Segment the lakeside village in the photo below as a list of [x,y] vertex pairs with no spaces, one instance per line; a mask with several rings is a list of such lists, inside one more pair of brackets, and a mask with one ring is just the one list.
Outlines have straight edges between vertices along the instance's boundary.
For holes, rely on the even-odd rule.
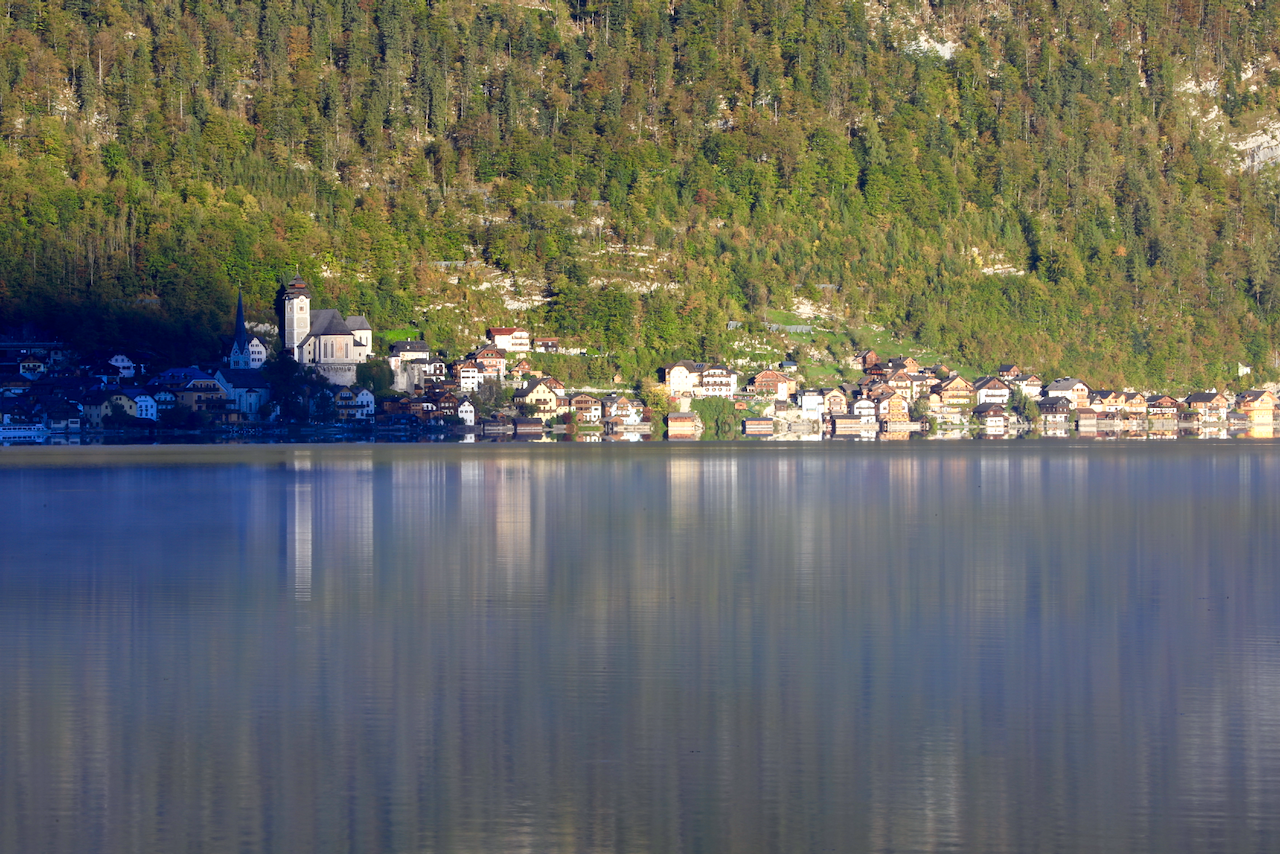
[[242,300],[238,300],[233,336],[222,365],[154,368],[133,355],[118,352],[89,363],[58,342],[24,341],[0,342],[0,442],[77,443],[114,432],[128,435],[164,429],[205,433],[280,435],[303,427],[338,437],[367,434],[472,441],[635,441],[741,437],[772,441],[903,440],[911,437],[996,439],[1029,434],[1107,438],[1246,437],[1273,438],[1278,400],[1272,390],[1256,389],[1233,395],[1212,389],[1179,400],[1166,394],[1094,389],[1078,378],[1047,379],[1013,364],[1002,365],[996,374],[971,381],[941,365],[923,366],[908,355],[885,359],[870,349],[857,353],[853,364],[864,373],[859,380],[827,388],[803,388],[790,361],[743,379],[731,366],[682,360],[666,366],[642,397],[595,389],[568,390],[561,380],[532,369],[529,354],[561,352],[558,339],[533,337],[524,328],[490,327],[487,341],[463,358],[448,364],[423,341],[393,343],[385,360],[392,381],[379,395],[356,384],[362,365],[374,362],[373,331],[365,318],[312,307],[309,285],[297,276],[281,290],[281,343],[298,376],[311,380],[300,402],[272,398],[280,379],[266,376],[269,346],[246,325]]

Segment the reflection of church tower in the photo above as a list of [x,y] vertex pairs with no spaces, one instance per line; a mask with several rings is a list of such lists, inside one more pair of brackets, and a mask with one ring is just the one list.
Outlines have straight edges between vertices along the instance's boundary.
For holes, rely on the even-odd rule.
[[298,354],[296,348],[310,333],[310,294],[306,281],[296,275],[284,289],[282,300],[282,312],[283,348],[297,358]]
[[310,452],[296,454],[288,464],[293,473],[293,480],[288,489],[285,502],[287,567],[290,574],[295,601],[307,601],[311,599],[312,583],[312,541],[313,511]]

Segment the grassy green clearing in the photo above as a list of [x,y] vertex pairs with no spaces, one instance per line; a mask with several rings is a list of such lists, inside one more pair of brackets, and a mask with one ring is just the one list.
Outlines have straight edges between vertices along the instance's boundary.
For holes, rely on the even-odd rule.
[[[766,313],[769,322],[785,326],[810,325],[815,330],[810,333],[773,333],[771,337],[777,362],[792,354],[800,364],[800,372],[809,385],[831,385],[861,377],[861,370],[847,366],[846,360],[861,349],[873,349],[883,359],[909,355],[924,365],[942,364],[971,380],[982,374],[981,370],[960,360],[941,354],[930,348],[904,343],[882,328],[870,325],[845,326],[830,318],[804,318],[790,312],[771,310]],[[1011,355],[1008,361],[1016,361],[1016,355]]]

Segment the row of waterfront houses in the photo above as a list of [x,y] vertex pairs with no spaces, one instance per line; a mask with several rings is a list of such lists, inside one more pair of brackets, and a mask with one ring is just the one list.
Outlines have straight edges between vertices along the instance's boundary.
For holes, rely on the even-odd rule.
[[[264,340],[248,332],[242,300],[238,300],[235,325],[223,366],[207,370],[194,366],[166,369],[144,381],[151,361],[141,354],[114,353],[85,360],[60,343],[30,341],[13,348],[9,373],[0,366],[0,415],[6,423],[40,424],[54,432],[102,429],[114,423],[160,422],[167,412],[181,408],[198,415],[197,422],[214,426],[232,426],[274,419],[270,385],[261,370],[269,353]],[[490,342],[448,365],[421,342],[400,342],[392,347],[390,362],[400,395],[377,402],[372,391],[353,383],[357,366],[371,355],[371,330],[362,317],[341,317],[336,311],[311,308],[307,283],[297,277],[282,289],[284,306],[283,341],[290,356],[329,381],[330,386],[312,391],[312,414],[326,413],[339,421],[414,421],[423,423],[452,418],[474,426],[478,413],[470,396],[486,379],[505,383],[512,374],[530,371],[528,361],[506,357],[531,352],[558,352],[557,337],[532,338],[524,329],[492,328]]]
[[[971,381],[941,365],[924,366],[909,356],[883,360],[867,349],[855,357],[864,374],[857,381],[826,388],[801,388],[798,379],[783,371],[787,364],[749,376],[738,392],[739,375],[728,367],[684,360],[662,367],[660,378],[675,403],[682,398],[721,397],[775,401],[765,416],[743,419],[744,436],[772,436],[779,425],[793,425],[806,420],[820,422],[823,429],[799,431],[835,436],[864,437],[887,434],[904,435],[927,428],[980,429],[988,435],[1004,435],[1016,426],[1037,427],[1049,434],[1064,433],[1073,427],[1083,430],[1170,430],[1235,421],[1249,427],[1269,427],[1276,421],[1277,397],[1271,390],[1255,389],[1233,395],[1213,389],[1177,399],[1167,394],[1094,388],[1074,377],[1047,380],[1014,364],[1001,365],[994,374]],[[669,436],[695,433],[696,416],[681,412],[668,420]]]
[[487,342],[460,359],[445,362],[426,341],[400,341],[391,345],[388,362],[393,374],[393,388],[404,393],[453,380],[456,390],[472,394],[486,381],[506,383],[516,376],[534,373],[527,356],[532,353],[562,353],[558,337],[548,336],[531,336],[527,330],[515,327],[492,327],[487,330]]
[[[192,366],[166,369],[140,385],[74,370],[50,371],[25,380],[21,385],[7,385],[0,396],[0,412],[7,423],[41,424],[52,432],[75,432],[119,426],[157,424],[175,410],[195,417],[195,423],[211,426],[234,426],[271,419],[270,390],[260,372],[223,368],[211,373]],[[371,391],[357,386],[319,388],[310,402],[314,411],[328,411],[339,421],[372,420],[376,414],[376,401]]]
[[[777,424],[836,436],[903,435],[923,430],[927,425],[955,429],[979,428],[997,435],[1034,421],[1043,431],[1136,429],[1136,425],[1241,422],[1270,426],[1276,419],[1276,394],[1261,388],[1234,395],[1209,389],[1178,400],[1168,395],[1097,389],[1076,378],[1047,379],[1013,364],[1001,365],[995,373],[970,381],[940,364],[926,366],[909,356],[882,360],[873,350],[863,350],[851,361],[863,371],[860,379],[825,388],[803,388],[790,361],[745,377],[727,364],[682,360],[662,367],[659,377],[677,411],[691,398],[726,398],[765,414],[743,420],[747,435],[770,435]],[[562,382],[532,370],[529,354],[565,352],[556,337],[538,337],[519,327],[490,327],[486,342],[462,358],[447,362],[422,341],[402,341],[392,345],[389,360],[395,394],[380,401],[353,381],[357,365],[371,357],[372,331],[361,316],[343,317],[333,310],[311,309],[307,283],[297,278],[282,288],[285,350],[335,384],[315,393],[312,405],[341,421],[424,422],[452,418],[472,426],[480,415],[473,397],[487,381],[513,390],[515,414],[541,423],[570,416],[580,424],[601,424],[610,432],[642,433],[652,417],[639,400],[623,395],[567,390]],[[235,330],[224,367],[207,372],[195,366],[164,370],[144,382],[145,359],[121,353],[74,365],[72,352],[57,343],[33,344],[16,352],[10,374],[0,370],[0,412],[7,420],[39,421],[54,429],[105,427],[113,414],[157,422],[167,412],[184,407],[211,425],[232,425],[269,419],[275,408],[261,368],[267,357],[267,344],[248,332],[242,301],[238,301]],[[697,432],[697,415],[676,411],[668,420],[668,434],[678,437]]]

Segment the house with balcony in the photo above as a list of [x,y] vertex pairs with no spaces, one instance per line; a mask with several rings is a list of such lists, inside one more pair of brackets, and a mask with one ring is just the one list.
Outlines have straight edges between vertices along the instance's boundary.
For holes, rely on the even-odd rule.
[[507,353],[522,354],[532,351],[531,337],[527,330],[516,327],[492,327],[486,331],[493,347]]
[[1249,390],[1238,395],[1236,401],[1236,409],[1247,417],[1251,425],[1274,425],[1277,402],[1276,394],[1268,390]]
[[1073,409],[1077,409],[1088,406],[1091,390],[1087,384],[1075,378],[1057,378],[1045,386],[1042,392],[1043,397],[1063,397],[1069,400]]
[[767,397],[782,401],[788,400],[797,388],[799,384],[786,374],[771,369],[767,369],[755,375],[748,383],[745,389],[748,394]]
[[603,407],[600,399],[587,393],[577,393],[569,396],[569,406],[579,423],[599,423],[603,417]]
[[707,367],[702,371],[700,384],[694,390],[694,396],[709,397],[731,398],[737,393],[738,377],[737,373],[723,364],[718,364]]
[[481,380],[490,379],[495,379],[500,381],[506,377],[507,361],[506,351],[493,346],[481,348],[468,356],[469,360],[476,362],[481,371]]
[[1222,393],[1214,389],[1204,392],[1189,394],[1184,402],[1187,410],[1198,413],[1202,421],[1224,421],[1233,403]]
[[691,397],[695,396],[695,389],[701,385],[702,379],[702,373],[708,366],[704,363],[699,363],[688,360],[681,360],[661,368],[662,376],[662,382],[666,385],[671,396],[678,396]]
[[[559,381],[553,383],[549,377],[530,381],[522,388],[515,393],[513,400],[517,405],[524,405],[531,416],[545,421],[555,417],[563,411],[567,411],[567,401],[559,393],[563,388],[561,383],[559,390],[555,387]],[[561,406],[561,401],[565,401],[563,410]]]
[[1011,397],[1011,388],[1004,380],[997,376],[987,376],[979,378],[974,384],[975,394],[978,405],[989,404],[997,404],[1003,407],[1008,405]]

